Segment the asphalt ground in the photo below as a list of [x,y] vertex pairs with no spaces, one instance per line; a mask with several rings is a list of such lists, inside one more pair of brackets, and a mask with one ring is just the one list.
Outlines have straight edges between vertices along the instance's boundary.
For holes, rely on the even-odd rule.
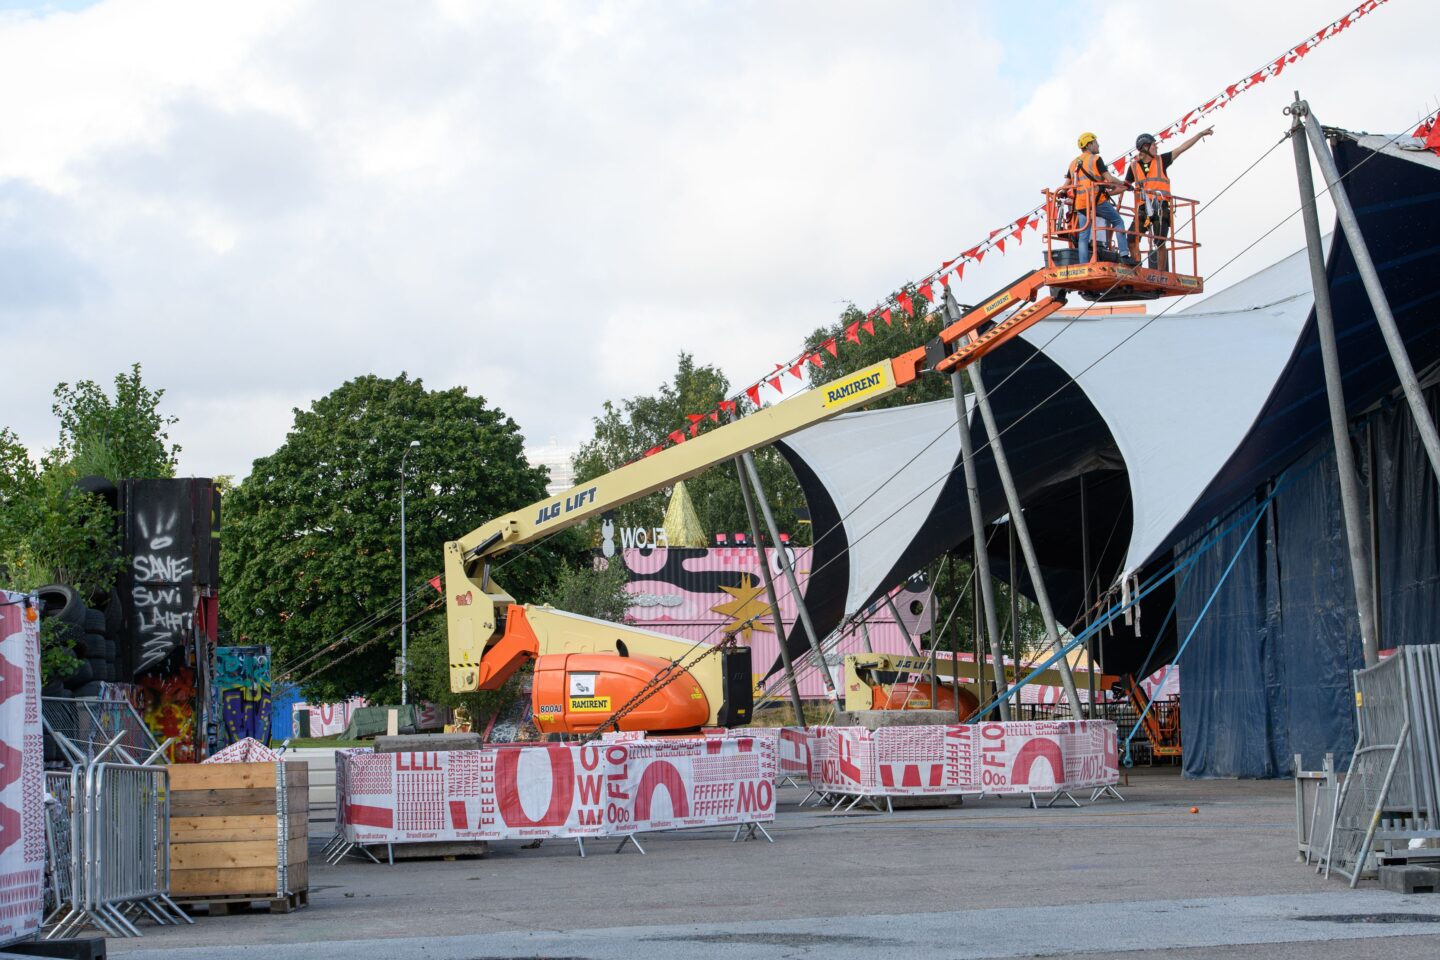
[[398,862],[392,866],[351,859],[332,867],[318,860],[325,827],[311,833],[310,906],[289,915],[200,916],[193,927],[143,927],[144,939],[110,942],[110,951],[129,960],[174,960],[181,957],[430,960],[494,960],[538,957],[595,960],[809,957],[843,960],[907,955],[942,958],[1102,956],[1127,958],[1426,958],[1440,957],[1440,894],[1396,895],[1367,882],[1352,892],[1340,879],[1324,879],[1296,860],[1293,785],[1288,781],[1192,781],[1161,769],[1133,771],[1122,801],[1035,810],[1019,799],[989,799],[950,809],[834,814],[822,808],[796,806],[804,791],[784,789],[772,845],[761,840],[731,843],[732,829],[643,835],[647,855],[592,841],[583,860],[573,842],[551,841],[529,850],[520,841],[495,843],[486,858]]

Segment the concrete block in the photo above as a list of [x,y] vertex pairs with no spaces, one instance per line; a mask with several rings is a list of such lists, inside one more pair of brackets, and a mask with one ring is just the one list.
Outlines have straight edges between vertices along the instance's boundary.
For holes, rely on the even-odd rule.
[[1431,893],[1440,892],[1440,868],[1430,866],[1408,865],[1379,866],[1378,875],[1379,884],[1385,889],[1402,894]]
[[374,749],[376,753],[424,752],[479,750],[483,747],[482,737],[476,733],[440,733],[436,734],[404,734],[393,736],[377,736],[374,741]]
[[[393,857],[395,861],[408,860],[428,860],[467,857],[483,857],[488,855],[488,841],[458,841],[435,843],[398,843],[393,845]],[[377,845],[370,848],[379,857],[385,860],[386,852],[382,846]]]

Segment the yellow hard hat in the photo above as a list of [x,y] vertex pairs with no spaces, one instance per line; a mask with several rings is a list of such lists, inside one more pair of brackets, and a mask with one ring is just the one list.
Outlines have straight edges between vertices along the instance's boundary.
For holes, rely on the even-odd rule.
[[1097,136],[1092,132],[1087,131],[1080,134],[1078,138],[1078,148],[1085,149],[1088,144],[1097,140]]

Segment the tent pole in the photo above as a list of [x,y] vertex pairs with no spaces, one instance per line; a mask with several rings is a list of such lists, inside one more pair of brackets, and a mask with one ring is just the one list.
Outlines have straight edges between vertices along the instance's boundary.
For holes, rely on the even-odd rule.
[[859,621],[864,649],[868,653],[873,653],[873,647],[867,624],[868,616],[868,611],[861,611]]
[[[1016,677],[1020,677],[1022,651],[1020,623],[1019,595],[1012,585],[1009,593],[1011,624],[1011,640]],[[1014,525],[1007,523],[1008,565],[1012,582],[1015,578],[1016,560],[1016,547]]]
[[[1009,720],[1008,698],[1004,696],[1009,684],[1004,670],[1004,656],[994,592],[994,584],[987,550],[985,525],[980,505],[977,476],[962,377],[957,369],[951,376],[952,391],[956,407],[957,423],[976,563],[977,598],[983,596],[984,623],[994,664],[996,684],[1002,722]],[[958,317],[960,310],[948,288],[946,292],[946,312],[952,320]]]
[[1346,236],[1377,321],[1435,475],[1440,480],[1440,435],[1427,407],[1423,393],[1399,331],[1366,242],[1318,120],[1309,111],[1308,103],[1301,103],[1301,110],[1310,116],[1305,128],[1330,191],[1341,228]]
[[[1084,606],[1084,621],[1087,629],[1091,621],[1091,605],[1090,594],[1091,584],[1087,490],[1085,474],[1081,473],[1079,477],[1082,568],[1083,587],[1082,592],[1082,602]],[[1095,638],[1092,633],[1086,641],[1088,702],[1087,707],[1087,717],[1094,720],[1096,713]]]
[[[1296,101],[1286,110],[1292,117],[1291,133],[1314,296],[1317,332],[1320,343],[1345,530],[1365,664],[1371,667],[1379,661],[1366,532],[1361,513],[1358,476],[1350,436],[1343,390],[1343,380],[1335,337],[1334,323],[1308,150],[1301,128],[1308,107],[1296,92]],[[1343,189],[1337,183],[1331,190],[1338,214]],[[1315,151],[1328,157],[1328,147]]]
[[836,686],[821,649],[819,640],[788,554],[783,545],[761,480],[752,453],[746,452],[740,456],[757,501],[773,547],[776,551],[791,594],[794,598],[801,624],[825,685],[827,695],[834,699],[836,692]]
[[777,594],[760,534],[753,498],[745,477],[742,461],[736,457],[735,464],[748,520],[771,610],[771,615],[797,725],[803,729],[808,727],[804,719],[802,703],[786,640],[786,633],[780,610]]
[[[977,361],[968,368],[979,409],[988,435],[991,449],[1007,500],[1012,524],[1030,575],[1050,643],[1058,650],[1062,648],[1058,627],[1033,543],[1000,437],[1000,433],[988,397],[981,371],[982,362]],[[1058,662],[1066,695],[1074,718],[1083,718],[1082,707],[1068,659],[1062,657]],[[1015,590],[1019,578],[1011,571],[1011,590]]]

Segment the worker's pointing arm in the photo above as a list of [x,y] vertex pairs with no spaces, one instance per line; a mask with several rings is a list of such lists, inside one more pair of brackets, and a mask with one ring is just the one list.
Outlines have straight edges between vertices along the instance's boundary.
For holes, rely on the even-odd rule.
[[1172,155],[1172,161],[1177,158],[1197,143],[1204,138],[1213,134],[1213,127],[1208,127],[1203,130],[1198,132],[1186,141],[1175,148]]

